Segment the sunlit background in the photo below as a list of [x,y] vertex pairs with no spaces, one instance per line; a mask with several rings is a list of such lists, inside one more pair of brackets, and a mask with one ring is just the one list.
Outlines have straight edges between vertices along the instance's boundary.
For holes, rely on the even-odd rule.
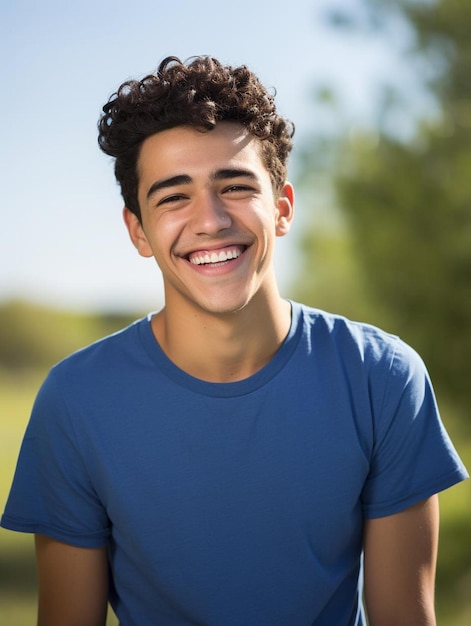
[[[369,118],[374,110],[375,89],[383,74],[398,74],[399,64],[381,38],[334,37],[325,20],[329,0],[300,0],[290,3],[268,3],[243,0],[227,5],[216,0],[161,2],[153,0],[105,0],[71,3],[58,0],[2,2],[1,15],[2,94],[0,105],[2,125],[1,154],[2,223],[0,234],[0,299],[25,298],[62,307],[134,310],[152,308],[161,303],[161,285],[152,261],[139,259],[127,239],[121,220],[122,202],[113,176],[111,160],[99,151],[96,140],[96,122],[104,103],[123,80],[151,72],[165,56],[174,55],[184,59],[197,54],[209,54],[233,65],[248,64],[267,87],[276,88],[279,109],[296,123],[298,144],[308,131],[319,126],[312,94],[323,82],[337,86],[348,104],[352,126]],[[295,269],[287,252],[280,266],[281,280],[286,286]],[[361,2],[345,0],[338,5],[361,9]],[[296,149],[292,159],[292,172],[296,171]]]
[[[248,1],[184,0],[85,0],[75,3],[58,0],[17,0],[0,4],[0,53],[2,60],[0,172],[2,227],[0,231],[0,510],[5,502],[21,438],[35,393],[47,369],[66,353],[126,323],[131,317],[162,306],[162,285],[155,262],[139,257],[128,240],[121,218],[122,203],[110,159],[98,150],[95,126],[104,102],[125,79],[141,77],[152,71],[165,56],[212,55],[231,65],[247,64],[276,95],[278,109],[296,123],[295,147],[290,162],[290,177],[297,189],[297,220],[290,236],[280,240],[275,261],[283,294],[383,326],[400,334],[423,354],[437,386],[445,420],[465,461],[471,462],[470,396],[471,240],[471,43],[471,9],[458,0],[296,0],[286,3]],[[443,497],[442,552],[438,581],[439,613],[447,626],[471,624],[471,497],[469,486],[460,486]],[[34,623],[34,571],[30,538],[0,530],[0,623],[15,626]]]

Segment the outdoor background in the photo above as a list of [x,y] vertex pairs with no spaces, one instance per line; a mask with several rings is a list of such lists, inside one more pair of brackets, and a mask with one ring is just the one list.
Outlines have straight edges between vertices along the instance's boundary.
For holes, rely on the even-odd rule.
[[[153,261],[140,258],[129,243],[121,219],[121,200],[109,158],[99,152],[96,142],[96,122],[103,104],[123,80],[152,72],[164,56],[213,55],[232,65],[249,64],[266,86],[276,90],[279,110],[296,123],[295,147],[290,164],[290,177],[297,189],[296,224],[290,236],[279,241],[276,263],[283,295],[380,326],[399,335],[419,351],[429,367],[447,428],[466,464],[471,468],[471,3],[460,0],[303,0],[280,4],[244,0],[226,5],[218,1],[82,0],[81,4],[58,0],[17,0],[0,4],[0,51],[2,62],[0,178],[2,227],[0,231],[0,511],[8,494],[20,443],[34,397],[49,367],[60,358],[162,304],[161,280]],[[441,545],[437,583],[438,623],[448,626],[471,624],[471,486],[469,481],[441,495]],[[31,537],[0,530],[0,624],[27,626],[35,623],[35,577]]]

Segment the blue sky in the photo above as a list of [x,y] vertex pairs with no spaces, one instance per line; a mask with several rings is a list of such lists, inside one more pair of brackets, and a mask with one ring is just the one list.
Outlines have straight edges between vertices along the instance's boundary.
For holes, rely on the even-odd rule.
[[[121,218],[122,203],[114,178],[110,159],[100,152],[96,143],[96,123],[102,105],[123,80],[151,72],[167,54],[185,58],[197,54],[211,54],[230,64],[248,64],[268,87],[276,86],[279,111],[296,122],[298,142],[320,122],[310,96],[315,86],[328,81],[337,86],[348,102],[352,123],[370,115],[375,82],[392,68],[386,47],[354,37],[333,35],[322,19],[327,6],[345,6],[356,11],[358,0],[298,0],[282,4],[240,0],[232,5],[213,0],[161,2],[157,0],[83,0],[77,4],[61,0],[15,0],[0,7],[0,52],[2,60],[1,149],[2,228],[0,232],[0,302],[16,296],[63,308],[149,310],[162,304],[161,279],[154,261],[140,258],[129,243]],[[276,260],[282,288],[288,284],[296,267],[293,259],[297,228],[287,240],[281,240]]]

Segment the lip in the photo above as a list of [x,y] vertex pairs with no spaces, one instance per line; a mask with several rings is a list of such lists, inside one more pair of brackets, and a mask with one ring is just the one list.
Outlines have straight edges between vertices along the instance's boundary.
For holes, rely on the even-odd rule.
[[233,247],[248,247],[249,243],[245,241],[239,240],[227,241],[217,243],[207,244],[195,247],[189,247],[176,254],[182,257],[186,257],[195,252],[200,252],[222,250]]

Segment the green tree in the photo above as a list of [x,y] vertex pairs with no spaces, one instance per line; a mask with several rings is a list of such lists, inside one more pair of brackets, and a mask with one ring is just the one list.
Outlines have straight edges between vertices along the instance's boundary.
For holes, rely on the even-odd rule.
[[[313,143],[301,173],[301,186],[308,187],[313,170],[324,173],[332,187],[327,207],[340,215],[341,230],[313,224],[302,240],[305,272],[301,275],[295,290],[305,298],[320,305],[340,304],[341,311],[358,316],[366,314],[369,320],[386,326],[406,339],[423,355],[440,390],[465,407],[471,408],[470,361],[471,351],[471,139],[471,4],[456,0],[427,1],[423,0],[364,0],[363,22],[359,25],[354,17],[333,11],[329,20],[338,28],[359,28],[388,36],[391,22],[402,22],[412,44],[404,53],[406,62],[417,70],[417,83],[433,97],[434,106],[413,117],[412,131],[401,133],[400,119],[407,116],[406,97],[396,85],[383,84],[383,97],[378,104],[377,122],[352,136],[341,136],[346,127],[339,122],[341,132],[328,138]],[[330,239],[342,253],[328,272],[335,274],[335,282],[328,280],[322,257]],[[326,259],[327,265],[335,254],[334,250]],[[322,153],[322,160],[312,153]]]

